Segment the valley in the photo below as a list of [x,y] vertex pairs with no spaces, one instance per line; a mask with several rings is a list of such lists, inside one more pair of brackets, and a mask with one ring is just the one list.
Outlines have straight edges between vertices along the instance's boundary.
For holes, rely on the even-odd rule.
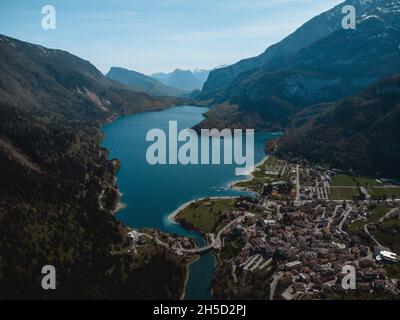
[[[19,17],[11,23],[8,17],[22,8],[4,10],[2,27],[12,36],[0,35],[0,300],[10,300],[268,300],[398,300],[400,296],[400,6],[400,0],[347,0],[295,27],[292,21],[281,21],[283,30],[295,30],[277,43],[269,29],[276,16],[268,26],[253,6],[261,5],[244,2],[222,10],[225,3],[214,3],[226,17],[201,16],[207,4],[190,9],[194,2],[178,8],[176,3],[147,4],[131,10],[101,2],[81,14],[90,17],[77,31],[70,5],[61,8],[59,28],[26,30]],[[353,6],[357,14],[355,29],[342,29],[343,5]],[[44,290],[42,267],[51,265],[57,272],[56,289]],[[60,48],[72,48],[96,64],[65,51],[18,40],[19,35]],[[216,68],[211,66],[259,51],[261,43],[274,43],[259,55]],[[179,307],[169,309],[161,303],[158,314],[185,314],[190,310]],[[34,20],[27,1],[23,17]],[[254,19],[242,20],[252,10]],[[303,12],[301,6],[287,13]],[[232,42],[222,50],[219,43]]]
[[[186,262],[167,251],[152,245],[147,246],[145,252],[137,256],[110,254],[128,244],[127,228],[112,216],[118,202],[118,192],[114,176],[119,166],[117,161],[108,158],[108,151],[100,147],[102,136],[99,125],[118,116],[148,110],[160,110],[179,103],[175,98],[156,98],[130,90],[106,78],[90,63],[64,51],[48,49],[0,35],[0,114],[2,120],[0,126],[0,164],[2,175],[0,183],[0,299],[63,299],[162,298],[177,299],[182,295]],[[41,267],[48,264],[54,265],[57,270],[57,290],[47,291],[41,288]]]

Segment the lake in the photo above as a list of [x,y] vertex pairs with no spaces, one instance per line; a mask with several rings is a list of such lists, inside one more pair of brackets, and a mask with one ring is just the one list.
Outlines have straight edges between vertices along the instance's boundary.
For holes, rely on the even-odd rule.
[[[101,145],[110,151],[110,158],[118,158],[121,162],[121,167],[117,174],[117,183],[122,194],[121,200],[125,207],[117,212],[116,217],[126,225],[134,228],[149,227],[163,231],[193,238],[202,246],[204,242],[203,238],[196,232],[186,230],[179,225],[168,220],[169,214],[188,201],[198,198],[209,196],[238,196],[245,193],[228,188],[229,182],[246,178],[235,176],[236,165],[150,165],[146,160],[146,150],[153,143],[146,141],[146,133],[153,128],[159,128],[167,132],[169,121],[177,121],[179,130],[192,127],[205,118],[201,115],[209,109],[190,106],[183,106],[166,109],[162,111],[141,113],[121,118],[102,127],[105,137]],[[210,286],[214,270],[214,258],[211,253],[201,255],[200,259],[190,265],[189,270],[189,278],[186,290],[185,299],[211,299]],[[264,148],[266,141],[275,137],[279,133],[255,133],[255,163],[260,162],[265,155]]]

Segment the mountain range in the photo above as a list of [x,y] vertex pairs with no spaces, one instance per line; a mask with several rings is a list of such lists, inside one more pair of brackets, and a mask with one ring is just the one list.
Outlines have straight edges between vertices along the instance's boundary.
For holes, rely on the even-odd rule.
[[[177,96],[194,92],[199,102],[213,106],[197,128],[254,128],[260,130],[282,130],[285,134],[271,145],[275,154],[285,159],[302,158],[335,168],[352,169],[366,175],[400,178],[400,137],[398,128],[400,121],[400,0],[348,0],[340,5],[312,19],[279,43],[270,47],[258,57],[242,60],[236,64],[211,71],[202,70],[192,71],[177,69],[170,73],[160,73],[149,76],[113,66],[106,77],[89,62],[67,52],[43,47],[0,35],[0,173],[0,298],[83,299],[87,298],[176,299],[181,297],[187,270],[185,261],[167,249],[148,244],[144,255],[118,254],[128,245],[127,230],[113,215],[119,199],[115,176],[119,166],[118,160],[108,158],[108,151],[100,147],[102,137],[100,126],[117,117],[143,111],[158,110],[185,103]],[[47,291],[41,288],[41,267],[48,264],[57,266],[57,290]],[[355,5],[358,16],[357,27],[354,31],[341,29],[342,7],[346,4]]]
[[378,7],[383,6],[393,1],[383,0],[347,0],[342,3],[327,11],[313,18],[305,23],[294,32],[278,43],[267,48],[265,52],[255,57],[242,60],[232,65],[227,66],[211,71],[202,93],[202,98],[207,99],[219,97],[238,75],[246,71],[266,66],[272,62],[277,58],[295,53],[332,34],[341,28],[341,23],[343,15],[341,11],[344,5],[353,5],[359,17],[364,15]]
[[400,178],[400,136],[398,131],[400,122],[400,74],[381,81],[365,90],[362,94],[332,103],[316,105],[306,109],[296,115],[290,124],[288,130],[277,142],[277,155],[283,158],[304,158],[313,162],[344,170],[353,169],[362,174],[380,177]]
[[[102,136],[99,126],[115,117],[140,111],[161,109],[181,103],[176,98],[155,98],[143,93],[136,92],[121,84],[105,77],[90,63],[65,51],[50,49],[0,35],[0,143],[0,265],[0,298],[59,298],[101,298],[179,298],[183,287],[182,273],[186,273],[185,264],[167,251],[150,246],[145,259],[126,255],[113,254],[128,244],[127,230],[112,214],[119,200],[114,175],[118,167],[118,160],[108,160],[108,152],[100,147]],[[41,267],[50,264],[57,268],[57,290],[43,290],[41,286]]]
[[180,89],[166,85],[156,79],[138,72],[118,67],[112,67],[106,75],[107,78],[117,81],[126,85],[132,89],[136,91],[144,92],[150,95],[155,96],[170,96],[177,97],[189,93],[189,91],[184,89]]
[[190,92],[196,90],[202,89],[204,83],[207,79],[209,72],[208,70],[197,69],[193,71],[189,70],[176,69],[170,73],[156,73],[151,75],[151,77],[159,81],[165,85],[177,88]]
[[[310,20],[292,34],[257,57],[241,61],[234,65],[212,71],[199,97],[214,107],[198,127],[250,127],[262,130],[281,130],[286,127],[295,113],[316,103],[330,102],[359,93],[370,85],[386,77],[400,72],[400,1],[386,0],[350,0]],[[347,4],[355,5],[358,17],[356,30],[345,30],[340,27],[343,15],[340,9]]]
[[195,69],[194,71],[177,69],[170,73],[156,73],[148,76],[139,72],[118,67],[112,67],[106,75],[107,78],[117,81],[127,86],[136,91],[144,92],[152,96],[190,97],[192,93],[197,96],[200,92],[200,90],[207,79],[209,72],[208,70]]

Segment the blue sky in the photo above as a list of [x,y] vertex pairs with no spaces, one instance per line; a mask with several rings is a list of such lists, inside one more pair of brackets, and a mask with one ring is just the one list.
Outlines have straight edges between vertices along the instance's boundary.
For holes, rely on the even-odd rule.
[[[309,19],[318,14],[329,9],[344,0],[51,0],[0,0],[0,33],[26,41],[53,48],[63,49],[90,61],[104,73],[112,66],[121,66],[148,74],[156,72],[168,72],[178,67],[183,69],[210,68],[220,65],[231,64],[241,59],[257,55],[292,32]],[[57,13],[57,30],[42,30],[41,25],[41,8],[47,4],[55,5]]]

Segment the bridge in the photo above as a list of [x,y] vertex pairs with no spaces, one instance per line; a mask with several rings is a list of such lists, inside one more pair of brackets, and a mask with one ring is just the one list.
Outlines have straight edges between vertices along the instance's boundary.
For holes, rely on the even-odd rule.
[[184,249],[182,248],[177,250],[177,252],[188,253],[193,254],[197,254],[205,252],[214,248],[217,249],[221,248],[222,243],[221,236],[223,232],[231,226],[236,223],[240,223],[247,216],[252,216],[252,214],[250,213],[245,213],[245,215],[238,217],[233,220],[219,231],[216,237],[211,243],[206,246],[200,248],[190,249]]

